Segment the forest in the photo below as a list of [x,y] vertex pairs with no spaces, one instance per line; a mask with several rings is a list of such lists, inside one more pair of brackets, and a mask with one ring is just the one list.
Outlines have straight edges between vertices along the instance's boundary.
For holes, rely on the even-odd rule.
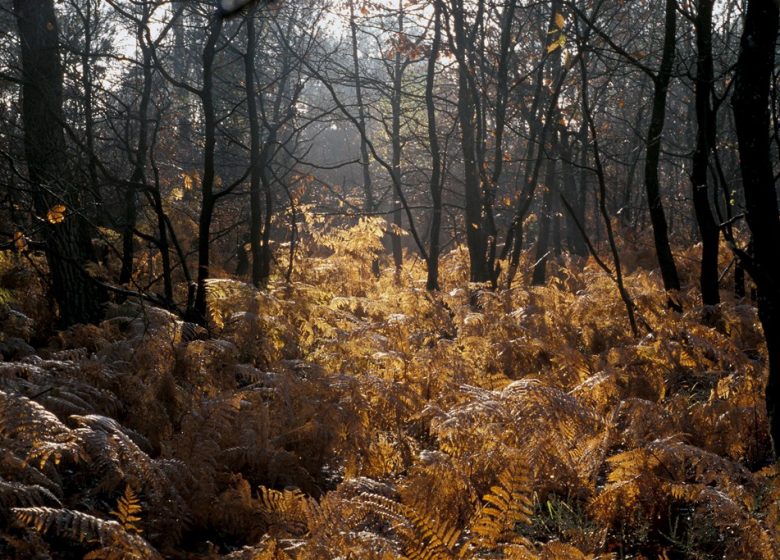
[[776,560],[780,558],[780,79],[780,3],[775,0],[0,0],[0,559],[399,560],[509,559],[528,560]]

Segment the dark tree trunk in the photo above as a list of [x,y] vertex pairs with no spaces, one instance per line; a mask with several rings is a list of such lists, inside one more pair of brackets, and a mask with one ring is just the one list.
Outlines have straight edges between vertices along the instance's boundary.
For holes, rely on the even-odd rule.
[[713,0],[699,0],[696,23],[697,61],[697,71],[695,84],[697,136],[696,147],[693,157],[692,174],[693,203],[697,222],[702,242],[702,254],[700,276],[702,299],[703,305],[717,305],[720,301],[718,282],[718,255],[719,229],[711,210],[708,183],[708,172],[710,156],[715,139],[715,114],[710,101],[714,78],[712,51],[712,18]]
[[439,279],[440,233],[442,217],[442,191],[441,168],[441,156],[436,124],[436,112],[434,100],[435,70],[440,49],[441,35],[441,18],[439,0],[434,0],[434,36],[428,61],[425,94],[428,124],[428,134],[431,152],[432,166],[430,181],[430,190],[433,209],[430,230],[426,288],[430,291],[439,290]]
[[545,193],[542,201],[542,205],[537,214],[539,223],[539,233],[537,241],[535,259],[532,277],[532,285],[543,285],[546,280],[546,267],[549,255],[549,243],[552,226],[554,200],[559,197],[557,191],[556,164],[554,154],[557,144],[557,134],[554,130],[551,140],[551,149],[553,153],[548,153],[544,181]]
[[[590,138],[587,124],[584,118],[579,131],[579,140],[580,148],[579,159],[580,175],[578,197],[578,203],[575,212],[585,232],[582,237],[582,242],[585,243],[585,235],[587,235],[587,216],[589,181],[589,171],[588,166],[589,162],[590,142]],[[595,223],[599,223],[598,219]]]
[[[395,56],[393,68],[393,86],[391,100],[392,121],[391,132],[392,158],[391,165],[392,180],[398,192],[403,188],[402,182],[401,163],[402,150],[401,143],[401,112],[403,68],[400,47],[395,49]],[[393,211],[393,223],[395,227],[390,236],[394,263],[396,271],[399,272],[402,266],[403,258],[400,230],[402,223],[402,214],[403,208],[400,198],[397,194],[394,198]],[[398,31],[399,37],[398,42],[400,46],[404,30],[404,20],[403,1],[399,0],[398,13]]]
[[[177,123],[177,147],[178,155],[185,165],[185,169],[189,170],[189,166],[194,164],[194,145],[191,104],[192,100],[189,92],[181,88],[177,88],[174,93],[176,103],[179,108]],[[186,18],[184,14],[187,2],[183,0],[174,0],[172,8],[175,19],[173,26],[174,39],[173,64],[174,77],[181,82],[187,82],[190,71],[190,66],[188,60],[188,49],[186,45]]]
[[354,0],[351,0],[349,4],[350,12],[350,26],[352,45],[352,52],[356,100],[358,111],[357,121],[360,134],[360,151],[361,157],[360,161],[363,180],[364,202],[364,210],[368,213],[375,211],[375,206],[370,169],[370,165],[369,152],[366,139],[366,128],[365,109],[363,101],[363,91],[359,65],[357,37],[357,25],[355,19],[354,4]]
[[[509,269],[507,273],[507,287],[511,286],[517,271],[523,246],[523,222],[532,205],[542,163],[550,150],[548,144],[555,130],[553,121],[557,122],[559,115],[559,107],[558,100],[567,70],[561,64],[562,48],[555,48],[550,55],[550,79],[554,85],[551,93],[547,95],[545,86],[545,65],[540,65],[533,107],[529,115],[531,124],[531,138],[528,145],[523,187],[521,195],[502,256],[510,255]],[[557,16],[561,9],[561,1],[555,0],[552,2],[549,22],[551,30],[557,29],[558,34],[564,32],[557,28]],[[549,103],[543,114],[537,114],[540,107],[544,107],[549,98]],[[531,157],[533,144],[537,144],[535,157]]]
[[[75,174],[69,172],[65,146],[62,106],[62,87],[63,73],[59,57],[58,30],[53,0],[14,0],[13,5],[19,31],[23,82],[22,89],[22,119],[24,127],[24,142],[28,173],[33,189],[35,211],[44,223],[46,256],[51,275],[51,291],[59,309],[59,319],[62,326],[98,320],[101,315],[101,305],[107,296],[85,271],[84,265],[93,258],[89,228],[81,213],[81,191],[72,181]],[[49,210],[60,204],[65,206],[64,219],[58,224],[45,219]]]
[[[125,191],[125,202],[122,236],[123,241],[122,264],[119,279],[120,284],[129,283],[132,279],[134,260],[134,233],[136,225],[137,211],[137,194],[139,187],[146,184],[146,164],[148,148],[148,115],[152,89],[151,46],[146,44],[144,32],[149,16],[149,9],[145,6],[142,21],[137,30],[137,43],[141,49],[143,62],[142,69],[143,83],[138,112],[138,139],[133,164],[133,169],[130,179]],[[165,237],[165,229],[161,228],[161,237]],[[172,296],[172,292],[165,296]]]
[[93,198],[98,199],[99,195],[97,171],[97,156],[95,151],[94,116],[93,112],[94,100],[94,89],[92,67],[94,54],[93,25],[96,30],[100,15],[91,1],[86,2],[85,9],[79,12],[84,26],[84,44],[81,56],[82,75],[81,79],[83,90],[85,129],[85,143],[87,151],[90,194]]
[[252,283],[257,287],[261,286],[263,275],[263,261],[261,240],[262,222],[261,177],[262,171],[260,167],[261,133],[257,109],[257,103],[255,85],[255,64],[256,38],[254,15],[255,10],[253,8],[247,18],[247,51],[245,57],[245,87],[247,99],[247,108],[250,131],[250,229],[249,240],[252,257]]
[[[607,190],[605,173],[603,167],[596,127],[591,110],[586,62],[584,55],[580,55],[579,63],[581,74],[581,92],[583,116],[590,134],[596,174],[598,181],[598,209],[604,224],[615,270],[613,274],[606,266],[602,266],[610,275],[616,284],[625,307],[632,333],[635,338],[639,335],[635,311],[635,305],[625,285],[620,257],[612,227],[611,218],[607,211],[606,204],[606,194]],[[594,251],[592,255],[600,261]]]
[[[647,149],[645,169],[645,183],[657,256],[666,292],[680,291],[680,283],[668,236],[668,226],[660,195],[659,172],[659,161],[661,149],[661,138],[665,120],[667,95],[675,57],[676,33],[676,0],[666,0],[666,24],[663,53],[660,69],[654,79],[654,91],[651,120],[647,137]],[[670,295],[669,302],[670,307],[680,309],[680,305]]]
[[207,316],[206,283],[210,273],[210,230],[216,201],[214,193],[215,169],[216,119],[213,93],[214,63],[217,42],[221,33],[223,18],[214,16],[210,25],[209,33],[202,56],[203,72],[203,85],[200,93],[203,110],[204,128],[203,176],[201,181],[202,201],[199,223],[198,238],[198,262],[197,285],[192,320],[205,325]]
[[[568,213],[564,214],[564,225],[566,245],[571,253],[580,256],[587,256],[588,252],[584,237],[575,224],[575,219],[584,226],[584,211],[579,202],[580,198],[575,176],[575,165],[570,134],[564,131],[561,135],[559,142],[561,157],[563,183],[562,190],[567,200],[574,203],[573,207],[574,215]],[[580,189],[585,189],[584,185],[580,185]]]
[[[250,273],[250,264],[249,253],[245,248],[250,245],[250,237],[248,233],[244,238],[240,238],[237,245],[236,254],[237,261],[234,273],[237,276],[242,277]],[[251,245],[250,250],[251,252]]]
[[260,273],[260,284],[266,284],[270,277],[271,265],[273,257],[270,244],[271,240],[271,225],[273,214],[273,193],[270,179],[268,175],[268,169],[271,158],[271,150],[275,150],[277,127],[273,126],[263,148],[260,160],[260,176],[263,189],[264,201],[261,260]]
[[778,32],[778,5],[772,0],[749,0],[736,72],[732,104],[734,112],[746,209],[746,216],[753,238],[753,257],[742,252],[743,263],[758,287],[757,304],[767,346],[769,359],[769,372],[766,390],[766,403],[772,437],[776,447],[780,444],[780,345],[780,261],[777,250],[780,245],[780,221],[775,183],[770,155],[770,138],[769,92],[775,56],[775,48]]
[[478,154],[477,114],[476,116],[477,98],[469,76],[473,66],[469,62],[470,50],[474,47],[470,43],[470,29],[466,21],[462,0],[452,1],[449,11],[452,18],[446,27],[450,32],[450,44],[458,63],[458,93],[457,108],[458,122],[461,134],[461,150],[463,155],[466,241],[469,253],[470,267],[470,282],[487,282],[494,279],[486,258],[488,246],[483,219],[483,187],[481,183],[480,161]]
[[487,247],[482,222],[482,193],[476,153],[476,146],[473,103],[466,73],[468,68],[459,69],[458,113],[461,135],[461,147],[463,155],[465,196],[466,237],[470,261],[470,282],[485,282],[490,280],[491,275],[486,266],[485,257]]

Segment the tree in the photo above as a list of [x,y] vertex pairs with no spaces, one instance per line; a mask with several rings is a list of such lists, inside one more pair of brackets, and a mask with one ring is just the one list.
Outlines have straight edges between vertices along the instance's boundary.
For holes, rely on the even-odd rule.
[[[668,226],[661,198],[658,171],[661,148],[661,141],[666,113],[667,95],[672,74],[675,57],[676,44],[677,0],[666,0],[665,15],[665,29],[662,58],[658,72],[652,75],[654,86],[651,120],[648,128],[647,141],[647,151],[645,165],[645,183],[655,241],[655,247],[665,289],[669,292],[680,290],[680,281],[668,236]],[[670,307],[681,310],[680,304],[670,295],[668,302]]]
[[60,323],[64,326],[97,320],[101,315],[101,305],[106,299],[106,294],[84,269],[87,263],[94,259],[90,236],[90,227],[83,213],[81,190],[75,181],[75,175],[69,165],[66,147],[62,106],[62,69],[59,58],[58,29],[53,0],[14,0],[13,5],[19,31],[22,68],[22,119],[24,127],[24,143],[29,180],[33,190],[35,213],[43,225],[46,257],[51,274],[51,292],[58,306]]
[[439,143],[436,120],[436,110],[434,98],[435,73],[436,65],[441,46],[441,8],[439,0],[434,0],[434,33],[427,66],[425,97],[427,116],[428,135],[431,153],[432,167],[430,179],[430,192],[433,205],[429,239],[426,288],[431,291],[439,289],[439,279],[440,235],[442,216],[442,172],[441,151]]
[[777,257],[777,249],[780,244],[780,216],[778,212],[777,192],[770,154],[770,117],[769,104],[770,82],[773,74],[778,27],[778,6],[773,0],[749,0],[737,66],[732,104],[739,147],[740,164],[746,208],[746,218],[752,235],[753,255],[736,248],[739,257],[757,285],[757,304],[767,346],[769,360],[766,393],[766,403],[775,450],[780,443],[780,261]]
[[349,0],[349,21],[351,44],[351,51],[353,64],[355,93],[358,112],[357,121],[360,134],[360,163],[362,174],[364,197],[364,208],[367,213],[375,211],[375,206],[368,148],[366,140],[366,114],[363,98],[363,88],[360,70],[358,51],[358,29],[355,12],[355,0]]
[[[502,176],[504,160],[504,136],[510,87],[507,76],[514,47],[513,32],[517,2],[512,0],[497,8],[495,19],[489,17],[490,6],[482,0],[471,6],[461,0],[450,0],[443,3],[449,47],[457,63],[457,115],[460,132],[460,147],[462,152],[465,228],[470,261],[470,278],[472,282],[489,283],[496,287],[500,270],[496,263],[498,232],[495,217],[495,202],[498,183]],[[487,51],[489,44],[484,29],[498,25],[499,34],[492,52]],[[494,140],[492,161],[488,154],[489,125],[492,130]],[[486,99],[495,90],[495,101],[493,105]],[[483,64],[485,60],[498,61],[495,66]]]
[[665,289],[669,295],[667,300],[670,307],[677,310],[682,310],[679,303],[671,294],[680,290],[680,282],[669,239],[669,227],[661,196],[659,170],[663,133],[667,110],[667,99],[672,77],[676,55],[677,27],[677,0],[665,0],[664,17],[664,34],[659,67],[655,70],[644,63],[639,57],[623,48],[607,33],[596,25],[595,15],[604,2],[598,3],[593,11],[594,15],[589,18],[575,3],[570,2],[571,7],[581,19],[625,61],[648,76],[653,83],[653,91],[650,121],[648,125],[646,139],[646,153],[644,173],[646,193],[654,239],[655,250]]
[[695,96],[697,132],[691,177],[694,210],[702,241],[702,249],[700,283],[703,305],[717,305],[720,301],[718,282],[718,255],[719,229],[710,207],[710,191],[708,187],[708,176],[710,157],[715,141],[716,128],[715,112],[712,106],[712,96],[714,77],[712,46],[712,22],[713,0],[698,0],[698,11],[694,23],[696,31],[697,58],[695,84]]

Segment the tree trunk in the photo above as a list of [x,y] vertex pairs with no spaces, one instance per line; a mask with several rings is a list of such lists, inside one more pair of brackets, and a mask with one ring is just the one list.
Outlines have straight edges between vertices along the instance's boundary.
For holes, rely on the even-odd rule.
[[557,144],[557,132],[553,131],[551,139],[551,153],[547,154],[546,168],[544,179],[545,192],[542,202],[542,206],[537,213],[539,224],[539,233],[537,241],[535,259],[532,277],[532,285],[543,285],[546,280],[546,267],[549,255],[549,245],[553,216],[553,202],[558,196],[557,190],[556,163],[554,156]]
[[203,109],[205,142],[203,156],[204,165],[201,183],[202,199],[198,235],[198,264],[197,285],[192,320],[201,324],[205,324],[207,315],[206,292],[206,281],[209,277],[210,265],[210,229],[216,200],[214,194],[215,168],[216,119],[213,92],[214,62],[217,41],[221,33],[223,18],[213,16],[202,57],[203,71],[203,86],[200,94]]
[[[676,0],[666,0],[666,26],[663,53],[660,69],[654,80],[654,91],[651,120],[647,137],[647,149],[645,169],[645,183],[657,255],[665,290],[669,292],[680,290],[680,283],[668,236],[668,226],[661,199],[659,179],[659,162],[661,147],[661,136],[663,131],[666,112],[666,101],[675,57],[676,35]],[[680,304],[670,296],[668,302],[670,307],[680,310]]]
[[370,165],[369,152],[366,139],[366,128],[365,109],[363,101],[362,88],[358,55],[357,32],[357,25],[355,20],[354,3],[355,0],[351,0],[349,4],[350,14],[350,26],[352,45],[353,68],[354,72],[356,101],[358,110],[358,126],[360,134],[360,151],[361,157],[360,161],[363,180],[364,202],[364,210],[368,213],[375,211],[375,206],[370,169]]
[[[523,188],[513,220],[511,228],[502,256],[510,255],[509,269],[507,273],[507,287],[511,286],[518,267],[523,246],[523,222],[532,205],[542,163],[547,153],[549,139],[554,135],[555,127],[554,123],[560,118],[558,101],[567,70],[561,64],[562,48],[549,50],[553,40],[551,36],[545,49],[550,58],[551,69],[549,75],[553,90],[548,94],[545,85],[545,64],[540,65],[533,107],[529,114],[529,121],[531,128],[531,137],[528,144]],[[563,33],[557,22],[561,7],[560,0],[554,0],[551,5],[548,36],[554,33]],[[537,115],[538,109],[544,107],[549,98],[549,102],[544,113]],[[532,148],[536,141],[537,145],[535,157],[531,157]]]
[[573,202],[574,217],[567,212],[564,216],[564,224],[566,244],[571,253],[578,256],[587,256],[588,251],[583,234],[579,230],[576,225],[575,220],[584,226],[584,211],[580,202],[580,190],[586,189],[584,184],[578,187],[575,177],[575,163],[570,134],[563,131],[559,143],[562,159],[563,191],[567,200]]
[[[81,192],[72,181],[74,175],[68,169],[63,123],[62,100],[63,72],[59,57],[58,30],[53,0],[14,0],[13,5],[19,31],[23,82],[22,89],[22,119],[24,127],[24,144],[29,178],[32,185],[35,210],[44,225],[46,256],[51,275],[51,292],[58,306],[60,326],[98,320],[101,315],[101,305],[106,299],[106,295],[88,275],[83,266],[93,258],[89,228],[81,213]],[[56,213],[61,219],[46,220],[48,212],[57,205],[65,205],[65,213]]]
[[780,345],[780,260],[777,255],[777,249],[780,244],[780,223],[776,190],[770,154],[770,139],[769,92],[775,56],[775,48],[778,32],[778,6],[773,0],[749,0],[736,72],[732,104],[734,112],[748,224],[752,234],[753,244],[753,257],[741,252],[741,258],[758,287],[757,304],[767,346],[769,359],[769,372],[766,390],[766,403],[772,437],[776,447],[780,444]]
[[442,199],[441,156],[436,124],[436,113],[434,100],[435,68],[440,49],[441,35],[441,18],[439,0],[434,0],[434,36],[428,61],[426,81],[425,97],[428,123],[428,133],[432,162],[432,168],[430,180],[430,190],[433,208],[430,230],[426,288],[430,291],[439,289],[438,275],[440,250],[440,233],[442,217]]
[[700,278],[703,305],[717,305],[720,301],[718,281],[718,255],[719,229],[711,211],[708,184],[708,172],[710,155],[715,139],[715,114],[710,101],[714,78],[712,51],[712,18],[713,0],[699,0],[696,23],[697,61],[697,71],[695,85],[697,136],[696,147],[693,157],[691,178],[692,184],[694,210],[702,242],[702,252]]
[[[185,170],[189,171],[194,162],[195,153],[193,141],[193,133],[191,104],[192,100],[189,92],[181,88],[176,88],[174,94],[177,107],[177,151]],[[184,12],[186,4],[185,0],[173,0],[172,11],[175,18],[173,25],[174,41],[173,58],[172,62],[174,76],[178,81],[187,82],[190,72],[190,66],[188,58],[188,49],[186,45],[186,18]],[[192,194],[189,190],[186,194]]]
[[[125,203],[122,233],[123,244],[122,263],[119,279],[120,284],[128,284],[132,279],[134,260],[134,231],[136,226],[137,210],[137,193],[140,185],[145,185],[146,179],[145,171],[148,148],[148,114],[152,87],[151,46],[146,44],[144,32],[149,16],[149,7],[144,4],[144,11],[141,23],[138,27],[136,40],[142,54],[143,63],[142,68],[142,76],[143,80],[141,97],[138,112],[138,139],[133,164],[133,170],[125,190]],[[164,227],[161,231],[161,236],[165,235]]]
[[271,150],[275,149],[276,137],[277,129],[275,124],[271,129],[269,136],[266,141],[261,154],[260,163],[260,176],[263,189],[264,199],[264,207],[262,237],[261,264],[260,269],[260,284],[266,284],[270,276],[272,258],[273,257],[270,245],[271,239],[271,226],[273,214],[273,193],[271,185],[271,181],[268,175],[268,169],[271,158]]
[[260,126],[257,111],[257,103],[255,85],[255,65],[256,37],[254,17],[255,9],[253,7],[248,15],[246,22],[247,28],[247,50],[244,61],[245,65],[245,89],[247,100],[247,110],[250,129],[250,229],[249,241],[252,257],[252,283],[257,287],[261,286],[263,274],[263,261],[261,240],[262,220],[260,149],[261,151]]
[[[392,157],[392,180],[398,191],[402,190],[401,156],[401,110],[403,70],[400,45],[404,32],[404,21],[403,0],[398,0],[398,43],[396,48],[393,69],[393,87],[391,99],[392,122],[391,133]],[[393,258],[396,272],[399,272],[402,266],[403,258],[400,231],[402,224],[402,206],[400,198],[397,194],[394,198],[393,213],[393,223],[395,227],[390,236],[391,240]]]
[[492,280],[492,275],[486,263],[487,241],[483,225],[483,196],[480,173],[480,164],[477,151],[478,147],[475,93],[468,78],[472,69],[468,59],[470,46],[462,0],[453,1],[449,10],[452,17],[446,28],[451,32],[450,43],[458,63],[458,91],[457,110],[458,122],[461,134],[461,150],[463,155],[466,241],[469,253],[471,282],[486,282]]
[[87,151],[90,194],[93,198],[98,199],[99,195],[97,171],[97,157],[94,142],[94,116],[93,112],[94,98],[94,89],[92,69],[94,54],[93,25],[97,30],[97,23],[100,17],[99,11],[93,3],[94,0],[88,0],[84,9],[80,14],[84,27],[84,45],[81,55],[83,97],[84,101],[85,143]]
[[[607,211],[606,204],[606,179],[602,161],[596,127],[591,110],[587,72],[586,58],[581,54],[579,61],[581,73],[581,95],[583,116],[590,134],[596,174],[598,181],[598,208],[604,224],[615,270],[613,275],[607,268],[603,267],[610,275],[616,284],[621,298],[626,309],[629,323],[633,335],[636,339],[639,334],[635,313],[635,305],[625,285],[620,257],[612,227],[611,218]],[[593,256],[597,257],[594,251]]]

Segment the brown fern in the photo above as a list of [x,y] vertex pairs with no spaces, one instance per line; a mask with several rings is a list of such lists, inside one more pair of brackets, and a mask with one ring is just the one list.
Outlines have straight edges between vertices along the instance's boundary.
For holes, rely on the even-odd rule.
[[156,560],[163,558],[150,544],[140,537],[124,530],[118,522],[105,520],[73,510],[42,507],[33,507],[29,508],[14,508],[13,511],[20,524],[33,527],[40,533],[52,532],[58,536],[94,546],[100,545],[99,552],[92,552],[90,558]]

